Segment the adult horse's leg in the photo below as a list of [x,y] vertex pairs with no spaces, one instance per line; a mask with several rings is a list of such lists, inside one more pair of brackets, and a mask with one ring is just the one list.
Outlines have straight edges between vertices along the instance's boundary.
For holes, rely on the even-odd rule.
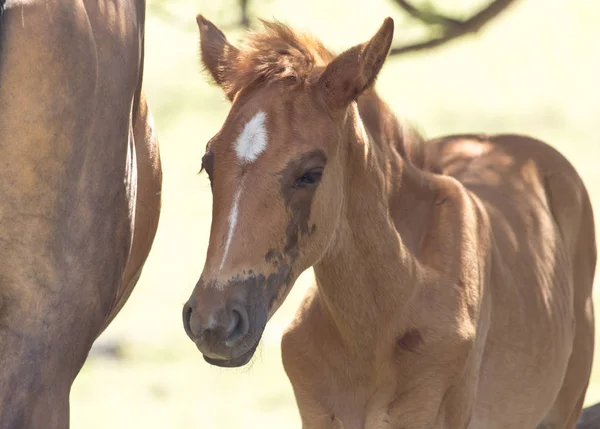
[[68,397],[71,384],[82,366],[94,340],[128,295],[121,290],[124,284],[132,287],[149,250],[155,232],[160,202],[160,165],[155,143],[143,101],[132,115],[135,95],[139,96],[142,54],[140,50],[144,11],[142,2],[124,1],[102,10],[96,2],[67,1],[23,2],[11,1],[0,25],[0,334],[0,429],[38,428],[51,429],[68,427]]

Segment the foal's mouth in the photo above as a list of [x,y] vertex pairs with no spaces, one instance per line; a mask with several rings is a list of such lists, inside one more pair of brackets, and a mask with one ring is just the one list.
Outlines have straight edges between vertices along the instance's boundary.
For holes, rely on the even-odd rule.
[[241,367],[247,364],[253,357],[258,346],[260,342],[260,338],[250,349],[241,355],[237,357],[229,359],[225,359],[215,356],[209,356],[203,353],[203,357],[206,362],[210,364],[218,367],[231,368]]

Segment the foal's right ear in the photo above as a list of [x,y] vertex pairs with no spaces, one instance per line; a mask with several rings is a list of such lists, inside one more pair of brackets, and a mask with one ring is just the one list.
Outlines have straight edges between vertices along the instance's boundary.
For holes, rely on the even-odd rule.
[[223,90],[231,101],[235,95],[235,89],[233,85],[235,81],[236,65],[239,53],[237,48],[230,44],[223,32],[211,22],[199,14],[196,18],[200,34],[200,49],[202,65],[208,70],[214,80]]

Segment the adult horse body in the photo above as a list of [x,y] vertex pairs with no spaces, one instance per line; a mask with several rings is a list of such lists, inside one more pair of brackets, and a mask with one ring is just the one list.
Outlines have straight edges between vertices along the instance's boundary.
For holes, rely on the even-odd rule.
[[161,172],[159,154],[151,115],[142,92],[143,44],[145,5],[143,0],[96,1],[80,0],[8,0],[0,23],[0,429],[64,428],[69,426],[69,390],[84,362],[93,342],[122,306],[138,279],[154,238],[160,211]]
[[234,103],[222,128],[209,143],[202,164],[210,176],[213,193],[213,217],[207,257],[202,275],[183,312],[184,328],[210,364],[235,367],[250,361],[269,317],[275,312],[300,273],[313,265],[317,284],[306,296],[282,342],[283,361],[295,393],[304,428],[389,429],[496,429],[573,428],[580,413],[592,365],[594,325],[591,293],[596,260],[595,234],[591,204],[581,179],[565,158],[543,142],[519,135],[451,136],[423,143],[416,134],[401,126],[371,87],[388,54],[394,26],[389,18],[371,40],[334,57],[318,41],[269,22],[265,32],[251,35],[242,49],[235,48],[212,23],[198,16],[203,64]]

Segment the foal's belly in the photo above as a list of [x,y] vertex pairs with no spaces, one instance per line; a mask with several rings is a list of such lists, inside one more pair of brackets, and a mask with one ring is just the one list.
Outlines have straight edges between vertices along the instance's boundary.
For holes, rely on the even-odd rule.
[[569,348],[565,346],[565,352],[560,360],[554,360],[553,365],[542,365],[536,369],[531,368],[525,371],[512,373],[493,370],[503,365],[501,355],[488,361],[480,381],[480,391],[476,398],[476,404],[472,420],[468,428],[473,429],[534,429],[544,418],[552,406],[561,388],[570,352]]

